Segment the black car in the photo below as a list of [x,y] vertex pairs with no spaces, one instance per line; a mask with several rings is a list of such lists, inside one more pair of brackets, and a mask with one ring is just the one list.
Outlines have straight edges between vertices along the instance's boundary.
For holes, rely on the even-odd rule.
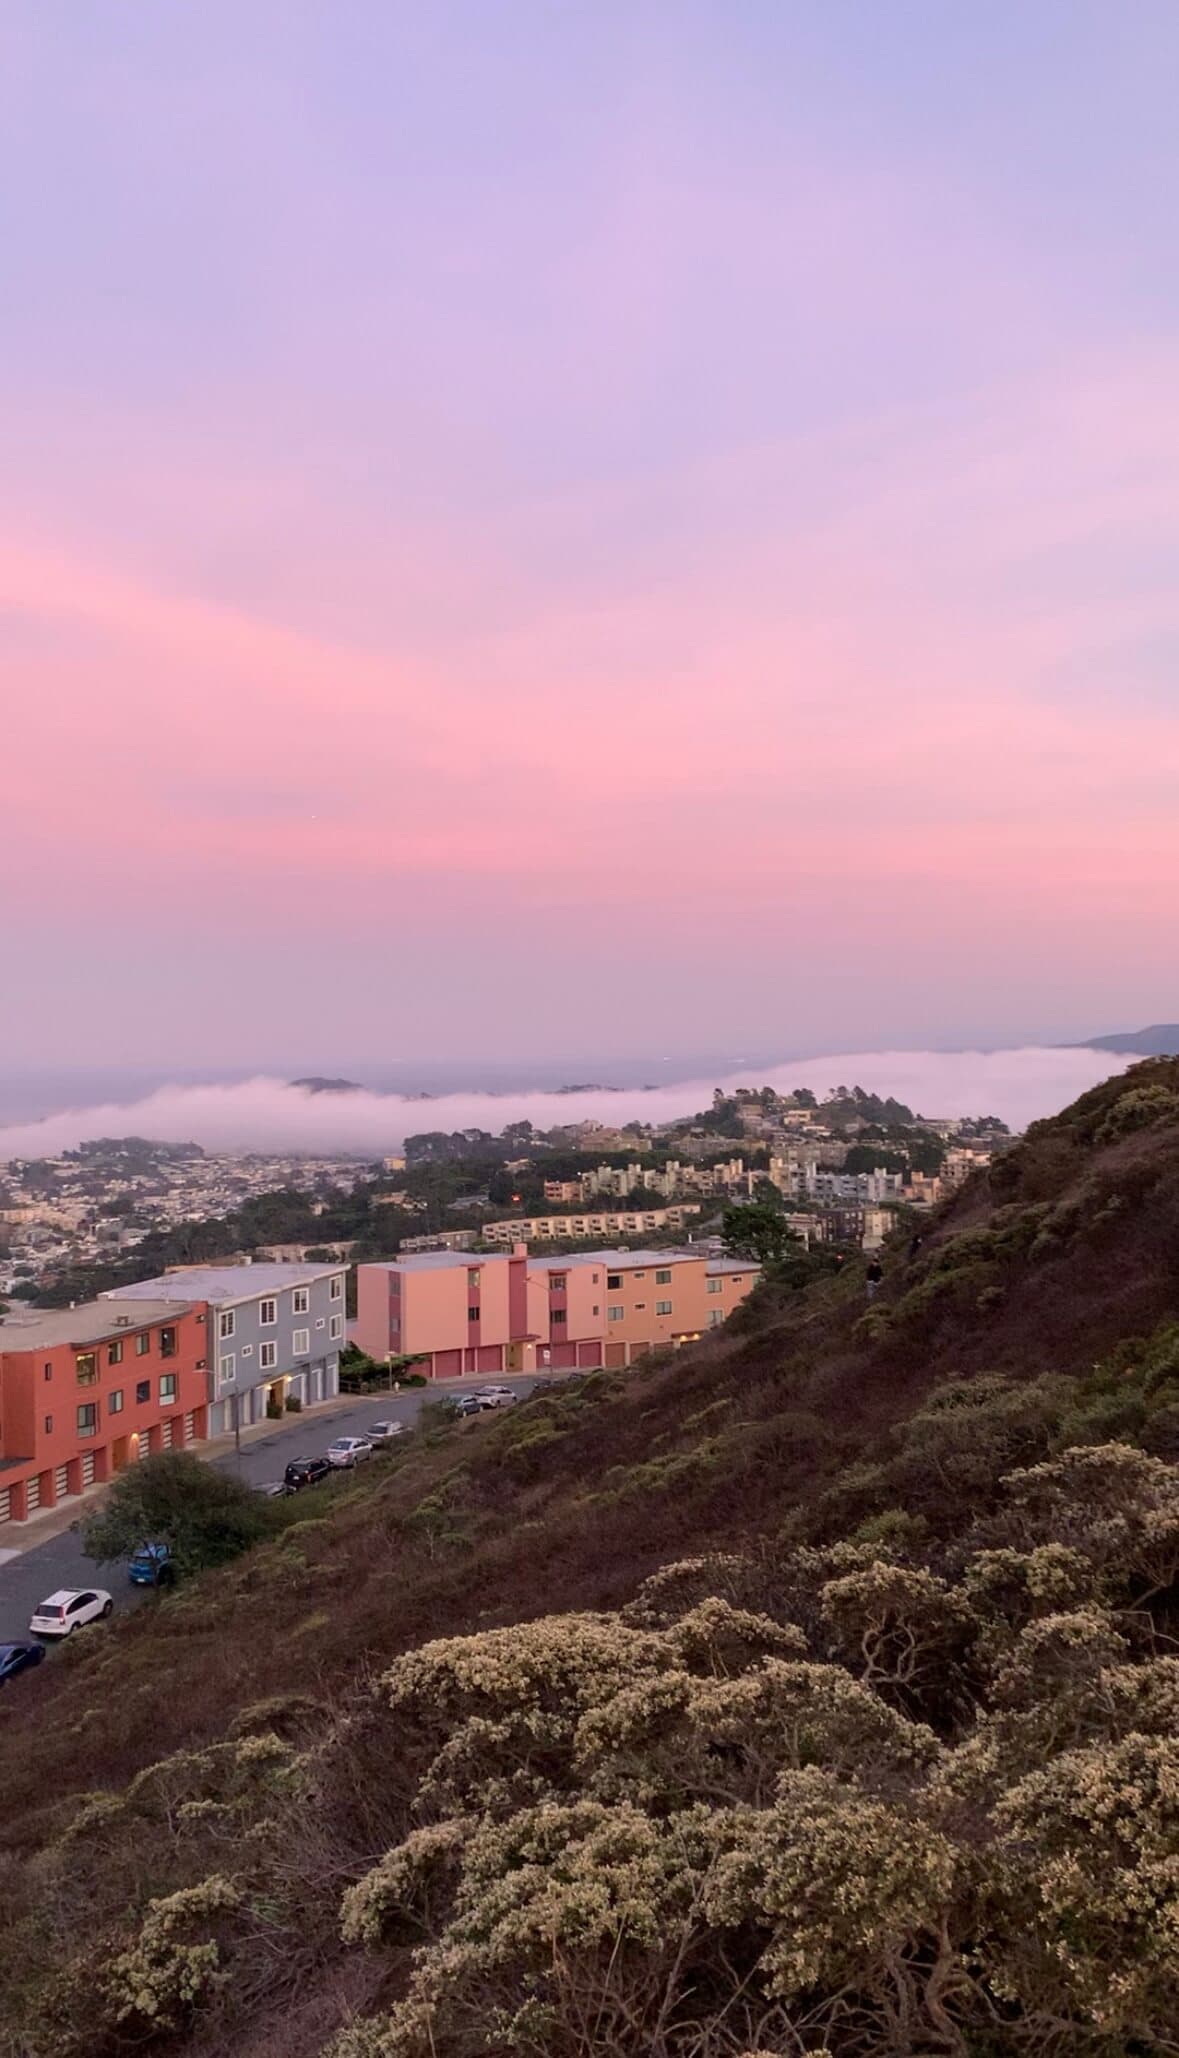
[[334,1468],[324,1457],[311,1457],[292,1461],[285,1467],[284,1480],[287,1487],[293,1491],[318,1483],[331,1475]]
[[0,1684],[4,1684],[21,1672],[42,1662],[46,1654],[44,1645],[38,1642],[15,1641],[0,1643]]

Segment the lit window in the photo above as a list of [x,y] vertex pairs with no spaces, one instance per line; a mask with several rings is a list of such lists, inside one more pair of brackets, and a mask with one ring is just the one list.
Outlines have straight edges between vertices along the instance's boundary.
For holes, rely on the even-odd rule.
[[76,1361],[77,1384],[90,1385],[95,1383],[97,1378],[96,1361],[96,1354],[92,1352],[78,1354]]

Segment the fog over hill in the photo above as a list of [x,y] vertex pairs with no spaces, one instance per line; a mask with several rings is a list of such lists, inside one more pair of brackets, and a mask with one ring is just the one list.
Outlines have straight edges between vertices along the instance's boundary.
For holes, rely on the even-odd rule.
[[497,1132],[509,1122],[528,1119],[541,1128],[593,1119],[615,1127],[631,1121],[658,1122],[681,1117],[707,1105],[715,1087],[768,1084],[783,1090],[806,1086],[821,1095],[836,1085],[853,1083],[900,1099],[928,1116],[995,1114],[1015,1128],[1056,1111],[1082,1091],[1125,1067],[1129,1059],[1090,1048],[1028,1047],[987,1052],[865,1051],[814,1058],[651,1088],[589,1089],[581,1092],[517,1091],[501,1094],[456,1092],[425,1099],[356,1088],[336,1092],[266,1076],[233,1083],[164,1085],[137,1099],[81,1107],[0,1129],[0,1159],[48,1155],[98,1137],[131,1133],[157,1140],[191,1139],[210,1149],[379,1153],[399,1147],[406,1135],[428,1129],[454,1130],[475,1127]]

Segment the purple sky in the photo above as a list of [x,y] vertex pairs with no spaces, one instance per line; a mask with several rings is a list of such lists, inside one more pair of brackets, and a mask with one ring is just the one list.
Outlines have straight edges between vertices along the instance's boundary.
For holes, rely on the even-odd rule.
[[45,0],[0,24],[0,403],[0,742],[5,864],[0,1063],[258,1064],[557,1051],[856,1048],[1064,1037],[1179,1014],[1179,581],[1178,13],[1171,1],[993,0],[984,8],[867,0],[401,6],[396,0],[207,0],[198,8]]

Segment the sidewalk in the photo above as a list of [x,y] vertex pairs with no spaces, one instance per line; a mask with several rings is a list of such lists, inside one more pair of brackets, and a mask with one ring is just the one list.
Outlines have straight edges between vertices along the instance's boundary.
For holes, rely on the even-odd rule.
[[[9,1522],[0,1527],[0,1566],[74,1528],[83,1512],[89,1512],[100,1500],[111,1482],[101,1482],[82,1492],[62,1499],[54,1508],[46,1510],[20,1523]],[[356,1405],[359,1397],[354,1394],[340,1394],[299,1415],[265,1420],[241,1429],[240,1440],[243,1449],[295,1421],[319,1422]],[[186,1447],[190,1455],[209,1462],[233,1453],[238,1445],[232,1431]]]

